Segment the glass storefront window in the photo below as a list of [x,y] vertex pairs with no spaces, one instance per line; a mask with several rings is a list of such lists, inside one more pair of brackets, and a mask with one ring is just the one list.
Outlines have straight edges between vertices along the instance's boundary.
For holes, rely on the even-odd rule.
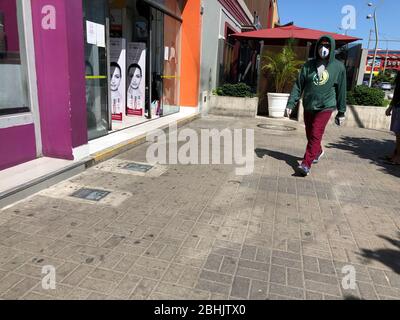
[[0,0],[0,91],[0,116],[25,112],[29,112],[28,91],[26,71],[26,65],[23,53],[25,49],[24,42],[24,36],[22,28],[22,17],[21,0]]
[[[108,89],[108,73],[107,60],[106,37],[106,21],[108,13],[106,9],[106,0],[83,0],[84,17],[85,47],[85,62],[86,70],[85,74],[86,82],[86,98],[87,114],[88,134],[90,140],[106,135],[109,129]],[[99,37],[100,41],[97,38],[100,28],[104,28]],[[94,33],[94,39],[91,38]]]
[[146,0],[149,4],[153,4],[157,5],[178,17],[180,17],[183,11],[183,9],[188,0]]
[[[129,0],[128,2],[126,26],[122,32],[129,41],[146,43],[147,49],[146,56],[147,54],[146,70],[150,70],[146,82],[146,110],[149,111],[152,119],[174,113],[179,112],[180,60],[181,21],[178,19],[181,15],[181,9],[186,0]],[[139,32],[135,31],[138,26],[143,26],[139,30],[151,30],[151,37],[148,31],[142,33],[146,36],[138,36]],[[165,12],[171,12],[175,17],[169,15]]]
[[169,16],[165,15],[164,20],[164,71],[163,80],[164,84],[163,97],[164,106],[163,110],[165,115],[177,112],[179,111],[179,99],[180,77],[180,70],[179,66],[180,58],[180,44],[181,22]]
[[[84,11],[85,40],[86,94],[89,140],[106,135],[111,131],[121,130],[166,115],[179,112],[180,61],[181,15],[183,5],[188,0],[82,0]],[[98,29],[99,25],[105,27],[107,41],[99,45],[92,34],[91,28]],[[114,78],[120,76],[119,82]]]

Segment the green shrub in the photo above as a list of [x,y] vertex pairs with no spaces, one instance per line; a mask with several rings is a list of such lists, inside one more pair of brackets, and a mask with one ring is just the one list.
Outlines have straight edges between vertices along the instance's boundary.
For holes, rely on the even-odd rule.
[[214,91],[214,94],[221,96],[242,97],[252,97],[254,96],[249,86],[243,83],[240,83],[236,84],[225,84]]
[[389,106],[391,102],[391,100],[385,99],[383,105],[383,107],[389,107]]
[[375,88],[370,88],[367,86],[356,86],[352,92],[348,92],[348,97],[347,102],[351,105],[374,106],[384,106],[385,94],[381,89]]
[[374,84],[378,84],[382,82],[388,82],[392,84],[393,86],[395,83],[395,79],[396,79],[395,75],[392,70],[387,70],[385,73],[382,71],[376,76],[373,78],[373,82]]

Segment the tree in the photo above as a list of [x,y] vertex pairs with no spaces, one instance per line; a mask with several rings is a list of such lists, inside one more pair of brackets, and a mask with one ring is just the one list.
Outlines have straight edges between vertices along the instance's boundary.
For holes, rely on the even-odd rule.
[[393,72],[389,70],[388,69],[385,73],[382,71],[375,77],[373,79],[374,84],[378,84],[384,82],[388,82],[394,85],[395,80],[395,76],[393,76]]

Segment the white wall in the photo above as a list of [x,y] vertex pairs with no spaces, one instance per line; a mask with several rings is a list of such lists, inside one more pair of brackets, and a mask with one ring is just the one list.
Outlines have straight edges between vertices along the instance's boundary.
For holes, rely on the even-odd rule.
[[363,49],[360,61],[359,72],[357,81],[357,85],[362,85],[365,74],[366,68],[367,59],[368,55],[368,49]]
[[237,32],[241,31],[240,25],[222,6],[218,1],[206,1],[203,1],[204,12],[202,18],[202,40],[201,59],[200,82],[200,106],[205,107],[207,104],[203,102],[206,95],[216,88],[219,69],[219,58],[220,50],[222,50],[219,45],[221,39],[225,40],[225,27],[226,23]]
[[216,83],[218,47],[218,43],[220,24],[220,12],[222,7],[218,1],[203,1],[204,12],[202,18],[202,44],[201,49],[200,92],[209,91],[215,88]]
[[226,9],[222,8],[221,7],[220,16],[220,23],[219,36],[220,38],[224,38],[225,34],[225,25],[227,22],[230,26],[232,28],[237,32],[241,32],[241,27],[239,23],[230,15]]

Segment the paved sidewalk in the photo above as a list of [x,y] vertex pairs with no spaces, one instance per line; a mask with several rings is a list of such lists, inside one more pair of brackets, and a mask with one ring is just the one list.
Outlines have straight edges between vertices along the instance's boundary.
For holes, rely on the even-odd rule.
[[[297,131],[280,131],[257,128],[258,123],[277,125],[282,122],[264,119],[241,119],[211,117],[198,120],[186,126],[197,130],[205,128],[253,128],[256,134],[256,157],[254,174],[244,177],[236,176],[234,165],[186,166],[182,165],[160,166],[142,175],[123,169],[127,162],[145,162],[147,143],[88,170],[84,173],[0,212],[0,298],[7,299],[309,299],[400,299],[400,168],[383,165],[377,157],[391,151],[395,137],[386,132],[330,127],[325,140],[326,156],[313,170],[312,175],[306,179],[293,176],[293,167],[302,156],[305,148],[304,127],[291,122],[281,123],[296,127]],[[72,198],[68,195],[82,187],[89,187],[113,192],[97,203]],[[57,290],[42,290],[42,266],[55,265]],[[344,289],[342,268],[347,265],[355,266],[357,285],[356,290]]]

